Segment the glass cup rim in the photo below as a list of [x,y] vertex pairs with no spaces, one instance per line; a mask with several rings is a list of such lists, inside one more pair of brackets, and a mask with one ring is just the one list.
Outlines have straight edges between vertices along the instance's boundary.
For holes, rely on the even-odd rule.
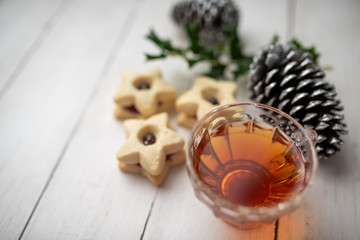
[[[186,167],[195,191],[200,191],[202,192],[215,203],[214,206],[223,207],[236,212],[238,214],[245,214],[248,216],[258,217],[260,221],[263,220],[276,218],[296,208],[307,193],[312,183],[318,168],[318,158],[315,146],[314,141],[304,127],[295,119],[286,113],[278,109],[268,105],[258,103],[244,102],[240,102],[242,103],[227,104],[214,109],[209,112],[198,121],[191,131],[191,134],[188,140],[188,149],[190,149],[195,139],[195,133],[201,124],[210,116],[220,111],[234,107],[241,106],[247,106],[270,110],[279,114],[285,117],[298,127],[299,130],[304,133],[305,138],[310,144],[311,154],[313,161],[311,170],[309,174],[309,178],[308,185],[299,193],[295,196],[276,205],[268,207],[251,207],[233,203],[216,195],[210,190],[203,187],[201,179],[198,176],[192,166],[191,151],[187,151],[189,155],[186,159]],[[264,219],[260,216],[266,216],[266,219]]]

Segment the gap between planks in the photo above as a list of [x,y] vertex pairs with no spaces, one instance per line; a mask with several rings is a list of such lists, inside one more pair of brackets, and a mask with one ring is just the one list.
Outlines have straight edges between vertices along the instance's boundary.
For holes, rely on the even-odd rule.
[[296,11],[297,0],[289,0],[287,1],[286,16],[286,20],[287,18],[286,25],[286,30],[285,35],[286,33],[286,39],[284,40],[288,41],[291,40],[294,36],[295,27]]
[[279,223],[279,219],[277,219],[275,223],[274,234],[274,240],[278,240],[278,235]]
[[[127,34],[131,28],[132,24],[125,24],[128,22],[132,23],[135,16],[136,11],[141,0],[137,0],[136,4],[134,4],[124,24],[124,27],[121,29],[115,42],[111,49],[98,79],[90,93],[88,98],[87,103],[83,108],[76,123],[73,128],[58,158],[55,163],[47,180],[40,194],[18,239],[18,240],[22,239],[25,232],[44,195],[54,176],[64,156],[78,131],[91,104],[95,98],[101,84],[102,80],[109,70],[115,59],[117,55],[118,51],[121,47],[126,39]],[[155,199],[154,199],[150,209],[150,213],[152,208]],[[28,60],[31,60],[32,53]],[[0,101],[2,96],[0,91]],[[18,70],[17,66],[14,72]],[[144,230],[145,232],[146,225],[145,223]],[[44,28],[46,30],[47,23]],[[37,50],[41,44],[35,49]],[[34,41],[37,42],[38,38]],[[16,77],[20,74],[16,74]],[[49,23],[52,21],[50,19]],[[40,43],[44,42],[42,40]],[[32,46],[30,49],[34,47]],[[45,39],[45,37],[42,38]]]
[[157,188],[153,199],[149,210],[148,215],[144,224],[144,227],[142,233],[140,237],[140,240],[143,240],[144,234],[145,236],[145,230],[146,232],[148,222],[151,216],[152,210],[155,202],[157,198],[157,196],[159,189]]
[[[1,100],[14,83],[22,71],[27,65],[46,39],[51,31],[51,26],[60,20],[63,14],[69,7],[74,0],[63,0],[56,9],[53,14],[45,24],[40,32],[28,49],[23,56],[9,76],[0,90],[0,100]],[[4,1],[0,0],[0,4]]]

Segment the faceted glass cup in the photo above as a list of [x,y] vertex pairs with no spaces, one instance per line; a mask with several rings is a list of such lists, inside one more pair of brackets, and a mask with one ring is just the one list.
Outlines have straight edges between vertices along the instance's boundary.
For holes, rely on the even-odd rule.
[[254,103],[240,103],[222,106],[206,114],[196,125],[192,131],[189,141],[189,157],[186,163],[186,167],[198,199],[210,208],[216,216],[235,226],[246,229],[255,227],[265,223],[271,223],[281,216],[293,210],[298,206],[311,185],[318,166],[318,160],[315,148],[316,132],[310,129],[305,129],[301,124],[285,113],[275,108],[266,105]]

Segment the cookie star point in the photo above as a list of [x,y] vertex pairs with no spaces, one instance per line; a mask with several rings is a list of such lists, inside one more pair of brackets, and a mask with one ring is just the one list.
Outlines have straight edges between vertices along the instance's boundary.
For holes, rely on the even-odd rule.
[[235,97],[237,86],[235,83],[227,81],[217,81],[211,78],[203,76],[200,76],[196,78],[192,88],[179,97],[176,103],[176,107],[180,114],[181,114],[178,118],[178,123],[186,127],[192,127],[196,121],[197,121],[207,113],[217,107],[227,104],[234,103],[236,102]]
[[133,71],[123,71],[122,76],[123,80],[115,94],[114,101],[116,105],[115,116],[120,119],[135,118],[146,118],[156,113],[168,110],[174,106],[176,95],[176,89],[168,83],[163,80],[161,76],[161,72],[159,68],[153,68],[141,73],[137,73]]
[[171,129],[169,127],[169,117],[167,113],[160,113],[145,120],[137,119],[132,119],[124,121],[124,127],[127,132],[128,138],[120,149],[117,154],[117,158],[121,164],[119,164],[121,170],[132,172],[140,172],[147,177],[154,183],[161,182],[165,179],[169,166],[172,166],[174,160],[178,163],[185,161],[185,154],[183,154],[184,140],[181,136]]

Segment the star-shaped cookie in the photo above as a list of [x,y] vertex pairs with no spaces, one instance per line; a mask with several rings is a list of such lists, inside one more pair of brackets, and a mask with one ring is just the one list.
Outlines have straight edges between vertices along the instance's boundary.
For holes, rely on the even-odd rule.
[[114,100],[116,106],[114,114],[118,119],[137,118],[146,118],[154,114],[173,108],[174,106],[176,95],[176,89],[162,79],[160,69],[156,68],[152,68],[142,73],[138,73],[133,71],[124,71],[122,74],[122,81],[115,95]]
[[237,90],[237,86],[234,82],[226,81],[219,81],[205,76],[197,77],[191,89],[187,91],[179,97],[176,101],[176,107],[179,113],[177,120],[180,125],[190,128],[194,126],[197,121],[207,113],[213,109],[220,106],[227,104],[236,103],[235,96]]
[[152,182],[158,185],[163,182],[167,175],[170,167],[185,162],[184,140],[181,136],[171,129],[169,122],[169,118],[167,113],[160,113],[145,120],[139,119],[131,119],[124,121],[124,128],[128,138],[118,151],[116,156],[119,161],[119,166],[121,170],[134,173],[141,173],[145,176]]

